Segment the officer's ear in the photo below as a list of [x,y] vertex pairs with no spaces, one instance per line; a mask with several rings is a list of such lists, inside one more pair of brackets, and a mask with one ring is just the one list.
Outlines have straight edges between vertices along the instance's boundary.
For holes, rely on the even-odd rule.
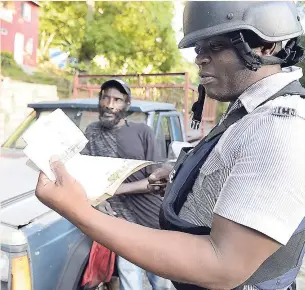
[[261,56],[270,56],[275,54],[277,45],[275,44],[277,43],[264,43],[263,45],[254,49],[255,53]]
[[262,54],[267,56],[267,55],[271,56],[269,55],[274,55],[275,51],[276,53],[277,44],[275,43],[272,43],[264,45],[262,52],[264,53]]

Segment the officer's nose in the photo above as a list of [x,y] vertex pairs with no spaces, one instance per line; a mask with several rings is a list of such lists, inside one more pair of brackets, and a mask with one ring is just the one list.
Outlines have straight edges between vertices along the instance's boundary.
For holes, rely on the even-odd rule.
[[207,56],[202,54],[198,54],[195,59],[195,63],[199,66],[200,66],[210,63],[211,60],[210,57]]

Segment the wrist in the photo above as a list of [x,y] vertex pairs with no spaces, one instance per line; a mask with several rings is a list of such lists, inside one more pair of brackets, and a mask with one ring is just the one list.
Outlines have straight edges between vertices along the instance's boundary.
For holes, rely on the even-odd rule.
[[72,222],[73,224],[86,234],[90,233],[92,230],[96,230],[96,222],[97,220],[101,221],[101,225],[102,225],[105,218],[109,217],[109,216],[91,206],[89,206],[78,212],[73,221]]
[[65,217],[70,221],[77,226],[83,224],[85,221],[89,216],[94,209],[90,204],[89,202],[83,202],[81,203],[73,203],[73,206],[71,202],[70,205],[70,206],[63,209],[61,215]]

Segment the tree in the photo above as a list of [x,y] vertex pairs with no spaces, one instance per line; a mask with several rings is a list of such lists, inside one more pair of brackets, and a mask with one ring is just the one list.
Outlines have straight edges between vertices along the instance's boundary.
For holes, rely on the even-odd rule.
[[[152,72],[166,72],[182,60],[177,47],[174,32],[172,28],[173,11],[174,7],[171,2],[94,2],[94,5],[83,2],[55,2],[41,2],[40,35],[40,54],[44,57],[50,47],[60,47],[63,51],[68,52],[87,68],[107,73]],[[102,66],[95,60],[99,57],[103,57],[104,65]]]
[[66,52],[70,52],[71,56],[77,57],[83,41],[85,29],[87,7],[85,2],[69,2],[65,1],[55,2],[44,2],[39,3],[41,4],[39,26],[39,38],[40,42],[39,47],[39,53],[41,58],[47,58],[48,49],[52,47],[58,47]]

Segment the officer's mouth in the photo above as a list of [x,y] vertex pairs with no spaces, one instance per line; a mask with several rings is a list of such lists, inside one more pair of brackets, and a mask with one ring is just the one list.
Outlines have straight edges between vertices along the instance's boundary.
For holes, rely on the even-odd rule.
[[206,85],[211,83],[215,81],[217,79],[214,77],[209,75],[205,75],[201,74],[199,75],[200,77],[200,81],[201,85]]

